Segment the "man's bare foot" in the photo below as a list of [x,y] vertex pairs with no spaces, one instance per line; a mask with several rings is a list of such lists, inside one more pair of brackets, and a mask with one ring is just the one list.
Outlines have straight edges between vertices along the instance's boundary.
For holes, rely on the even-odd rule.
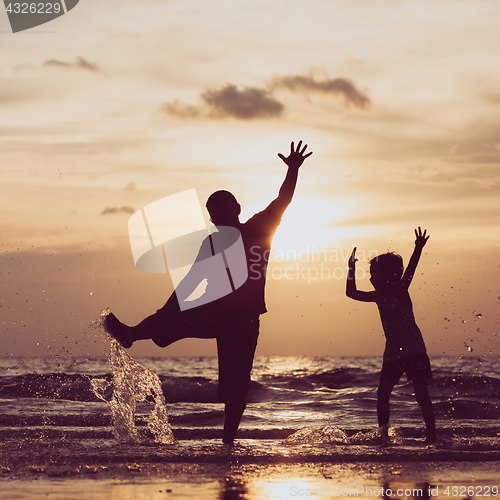
[[119,321],[113,313],[110,313],[104,318],[103,323],[105,331],[123,347],[126,348],[130,348],[134,341],[130,338],[129,327]]
[[439,440],[437,436],[435,435],[430,435],[432,436],[427,436],[424,442],[424,444],[428,445],[432,444],[436,444]]

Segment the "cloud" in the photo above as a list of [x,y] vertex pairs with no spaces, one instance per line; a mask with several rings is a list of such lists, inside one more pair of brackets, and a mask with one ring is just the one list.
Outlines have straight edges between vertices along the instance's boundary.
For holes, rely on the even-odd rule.
[[210,90],[202,94],[202,98],[209,107],[213,115],[222,117],[231,116],[241,119],[268,118],[280,116],[284,108],[283,104],[273,98],[267,90],[253,87],[247,87],[240,91],[235,85],[229,84],[219,90]]
[[355,108],[362,110],[370,109],[371,101],[366,92],[361,90],[350,80],[343,78],[316,80],[312,76],[291,75],[274,77],[266,87],[244,87],[240,89],[235,85],[230,83],[219,89],[207,90],[200,95],[201,104],[197,105],[187,104],[178,100],[161,105],[161,110],[172,116],[183,118],[206,118],[219,119],[229,117],[243,120],[279,118],[285,110],[285,105],[272,94],[277,90],[284,89],[294,93],[303,93],[315,92],[334,96],[340,98],[341,102],[346,109]]
[[43,67],[48,67],[68,69],[80,69],[89,71],[94,72],[100,72],[102,71],[97,64],[90,62],[83,58],[77,55],[75,62],[71,62],[61,61],[56,59],[52,59],[48,60],[43,63]]
[[161,108],[165,112],[170,115],[182,118],[194,118],[200,116],[203,112],[201,107],[185,104],[177,100],[171,103],[164,103]]
[[120,207],[122,208],[114,207],[106,207],[101,213],[101,215],[115,214],[122,213],[131,214],[135,213],[135,209],[133,207],[125,206]]
[[346,108],[354,107],[360,109],[369,109],[371,105],[371,101],[368,95],[360,90],[353,82],[345,78],[326,79],[321,81],[316,81],[313,77],[296,75],[294,76],[287,76],[277,77],[272,80],[272,88],[284,88],[293,92],[306,92],[310,91],[333,95],[342,98],[344,104]]
[[208,90],[201,95],[202,105],[196,106],[185,104],[179,101],[175,101],[171,103],[166,103],[161,107],[164,111],[173,116],[184,118],[195,118],[200,116],[204,116],[217,119],[229,117],[244,120],[278,117],[282,112],[284,108],[283,104],[278,101],[271,96],[268,90],[254,87],[246,87],[240,90],[234,84],[229,84],[222,88],[215,90]]

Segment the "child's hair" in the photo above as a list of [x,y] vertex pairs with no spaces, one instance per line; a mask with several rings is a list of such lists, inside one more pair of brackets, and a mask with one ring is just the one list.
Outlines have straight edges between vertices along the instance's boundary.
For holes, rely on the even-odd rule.
[[376,256],[369,261],[370,265],[370,272],[371,276],[380,276],[391,282],[396,282],[400,280],[403,274],[403,260],[401,256],[394,252],[387,252],[387,253]]

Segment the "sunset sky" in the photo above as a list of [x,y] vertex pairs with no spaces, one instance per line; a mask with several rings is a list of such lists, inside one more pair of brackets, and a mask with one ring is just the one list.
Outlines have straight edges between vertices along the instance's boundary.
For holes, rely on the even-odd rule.
[[[360,274],[369,270],[364,256],[395,250],[408,262],[413,246],[415,226],[426,228],[431,235],[410,290],[416,317],[431,355],[473,356],[500,355],[500,29],[500,3],[492,0],[359,0],[265,1],[123,0],[81,0],[73,10],[50,23],[13,35],[3,6],[0,11],[0,92],[1,322],[0,356],[36,355],[41,356],[107,355],[107,344],[91,324],[108,307],[123,321],[133,325],[163,305],[173,288],[166,275],[144,274],[134,268],[128,234],[130,214],[159,199],[195,187],[203,208],[207,197],[218,188],[232,191],[243,206],[242,222],[266,206],[277,194],[287,169],[276,153],[288,154],[291,141],[304,140],[314,153],[301,168],[296,194],[275,237],[267,287],[268,313],[261,318],[260,355],[381,355],[385,344],[376,306],[345,298],[345,263],[353,246],[358,246]],[[132,355],[215,355],[215,341],[187,340],[163,350],[144,340],[130,350]],[[358,282],[359,289],[371,289],[367,276]]]

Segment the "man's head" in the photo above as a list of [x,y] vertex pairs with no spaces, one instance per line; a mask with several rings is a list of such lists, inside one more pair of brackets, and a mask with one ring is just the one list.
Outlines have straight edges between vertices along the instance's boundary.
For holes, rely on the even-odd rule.
[[241,207],[232,193],[224,190],[220,190],[213,193],[208,199],[206,205],[208,211],[210,215],[210,220],[216,225],[233,225],[239,223],[239,215],[241,211]]
[[377,256],[370,260],[370,274],[371,276],[370,280],[375,289],[393,285],[400,281],[403,274],[403,259],[399,254],[392,252],[388,252]]

